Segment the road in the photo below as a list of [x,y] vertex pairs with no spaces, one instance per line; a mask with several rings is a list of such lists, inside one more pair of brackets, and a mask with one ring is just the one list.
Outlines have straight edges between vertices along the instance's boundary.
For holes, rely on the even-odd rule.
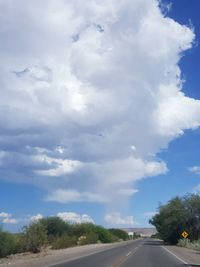
[[200,266],[200,265],[188,265],[183,261],[179,258],[172,254],[162,246],[162,242],[158,241],[154,241],[150,239],[141,239],[139,240],[123,244],[119,246],[100,252],[65,263],[54,265],[51,266],[58,267],[184,267],[182,266],[195,267]]

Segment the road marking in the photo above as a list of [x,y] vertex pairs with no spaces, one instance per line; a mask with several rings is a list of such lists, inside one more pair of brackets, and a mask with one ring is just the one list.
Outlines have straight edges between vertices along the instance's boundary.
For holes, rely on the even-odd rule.
[[172,255],[180,261],[185,264],[189,267],[191,267],[191,265],[190,265],[185,261],[179,257],[175,254],[165,247],[161,246],[162,248]]
[[136,247],[131,251],[129,252],[125,255],[127,257],[123,257],[116,265],[112,266],[109,267],[119,267],[124,263],[128,260],[127,259],[130,255],[135,253],[139,247],[138,246]]
[[132,252],[131,251],[127,253],[126,256],[127,258],[130,254],[131,255]]

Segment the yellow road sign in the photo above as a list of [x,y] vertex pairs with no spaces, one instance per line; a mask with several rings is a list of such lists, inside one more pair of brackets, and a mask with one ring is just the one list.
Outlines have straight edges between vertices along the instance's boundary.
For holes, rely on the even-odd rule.
[[189,234],[185,231],[183,231],[182,234],[181,234],[183,238],[187,238]]

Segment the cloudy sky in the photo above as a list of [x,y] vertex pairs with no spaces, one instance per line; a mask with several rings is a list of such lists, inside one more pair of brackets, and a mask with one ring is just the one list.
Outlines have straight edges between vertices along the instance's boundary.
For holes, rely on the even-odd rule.
[[46,216],[58,215],[66,221],[77,222],[93,222],[107,226],[147,226],[149,218],[155,213],[159,202],[164,203],[172,197],[190,192],[200,192],[199,127],[200,123],[199,58],[199,26],[197,1],[192,1],[122,0],[44,0],[18,0],[0,0],[0,176],[0,221],[6,229],[16,231],[24,224]]

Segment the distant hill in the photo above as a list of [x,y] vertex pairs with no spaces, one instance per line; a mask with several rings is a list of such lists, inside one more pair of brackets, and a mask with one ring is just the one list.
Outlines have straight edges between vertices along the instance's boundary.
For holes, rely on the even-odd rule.
[[120,228],[125,231],[129,234],[131,233],[135,233],[139,234],[143,237],[150,237],[152,235],[157,233],[156,229],[152,227],[153,228]]

